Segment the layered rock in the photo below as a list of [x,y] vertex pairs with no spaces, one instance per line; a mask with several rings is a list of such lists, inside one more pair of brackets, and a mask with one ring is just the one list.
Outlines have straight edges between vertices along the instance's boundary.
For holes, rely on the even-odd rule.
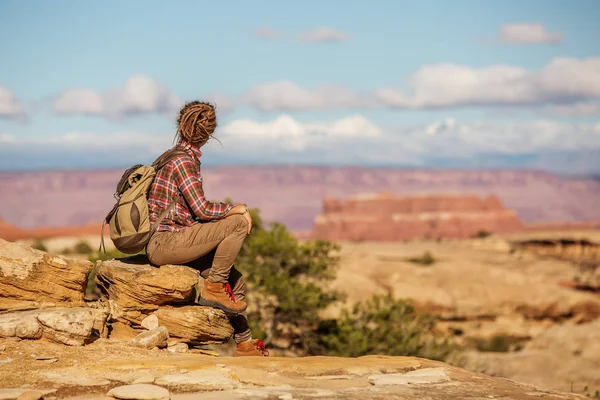
[[91,262],[80,260],[73,260],[42,252],[27,246],[23,246],[0,239],[0,309],[26,308],[27,302],[42,303],[62,303],[75,305],[82,304],[89,274],[93,266]]
[[[196,288],[201,278],[197,271],[184,266],[168,265],[157,268],[147,264],[146,257],[133,257],[99,263],[95,279],[102,292],[100,302],[84,303],[84,294],[93,263],[64,258],[0,239],[0,337],[14,337],[22,339],[42,339],[69,345],[84,345],[94,337],[108,337],[113,328],[108,326],[114,322],[125,327],[133,326],[139,332],[145,324],[147,329],[159,329],[184,342],[196,344],[221,343],[229,339],[233,332],[225,314],[211,308],[192,305],[196,295]],[[172,307],[179,304],[184,307]]]
[[159,326],[167,328],[170,337],[177,338],[184,342],[194,344],[223,343],[232,336],[233,330],[225,313],[212,308],[192,305],[196,296],[196,289],[202,279],[197,271],[188,267],[177,265],[164,265],[159,268],[149,265],[143,256],[123,259],[107,261],[100,264],[95,278],[103,294],[103,302],[110,311],[110,319],[137,328],[147,325],[150,316],[155,316]]
[[429,195],[425,196],[399,197],[386,193],[357,196],[344,201],[330,197],[324,198],[322,214],[316,217],[312,236],[320,239],[357,241],[361,240],[388,241],[408,240],[418,238],[467,238],[482,232],[508,232],[521,230],[523,225],[514,211],[506,209],[496,196],[481,198],[473,196]]
[[194,299],[195,293],[194,287],[198,283],[200,276],[198,272],[188,267],[173,265],[164,265],[159,268],[149,265],[145,259],[140,257],[127,259],[106,261],[100,264],[95,280],[106,298],[114,301],[124,310],[153,310],[164,304],[188,303]]
[[75,346],[85,344],[91,338],[94,333],[99,336],[103,335],[108,312],[104,310],[81,307],[73,308],[57,308],[0,314],[0,337],[6,338],[13,337],[24,339],[37,339],[44,338],[52,342]]
[[185,306],[183,307],[161,307],[154,313],[158,318],[159,325],[163,326],[167,328],[171,337],[182,339],[183,342],[195,344],[221,343],[229,338],[233,335],[233,329],[226,315],[222,312],[213,308],[197,306]]

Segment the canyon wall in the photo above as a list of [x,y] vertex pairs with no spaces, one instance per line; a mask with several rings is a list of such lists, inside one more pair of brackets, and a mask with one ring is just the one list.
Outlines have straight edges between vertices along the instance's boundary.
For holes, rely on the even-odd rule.
[[498,233],[521,231],[524,227],[514,211],[505,208],[496,195],[483,198],[470,195],[442,195],[396,196],[386,192],[376,194],[362,195],[348,198],[345,202],[333,197],[326,197],[323,202],[323,212],[316,217],[312,237],[331,240],[345,240],[358,241],[363,240],[386,241],[408,240],[418,238],[467,238],[484,231]]

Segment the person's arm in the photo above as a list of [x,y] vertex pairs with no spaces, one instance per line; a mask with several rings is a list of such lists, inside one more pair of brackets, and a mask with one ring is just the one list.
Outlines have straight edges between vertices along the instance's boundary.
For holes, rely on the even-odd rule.
[[174,177],[177,185],[195,215],[201,220],[212,220],[221,219],[233,214],[243,214],[247,209],[245,205],[236,205],[219,202],[210,202],[205,198],[202,186],[202,178],[194,162],[188,157],[180,157],[174,160]]

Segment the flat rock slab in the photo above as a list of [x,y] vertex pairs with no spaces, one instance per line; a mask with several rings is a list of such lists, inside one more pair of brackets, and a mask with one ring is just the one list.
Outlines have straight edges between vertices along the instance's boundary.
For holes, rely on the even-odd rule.
[[451,380],[444,368],[425,368],[401,374],[397,373],[393,374],[375,374],[368,376],[368,381],[375,386],[414,384],[429,384],[442,382],[446,382]]
[[172,374],[163,376],[155,380],[155,384],[163,386],[174,387],[178,387],[187,389],[202,390],[225,390],[237,388],[241,386],[240,382],[232,379],[231,375],[219,368],[211,368],[192,371],[182,374]]
[[191,302],[195,296],[194,288],[200,277],[198,271],[184,266],[170,265],[165,265],[158,268],[148,264],[138,257],[126,259],[106,261],[100,264],[95,280],[104,296],[115,302],[124,310],[143,310],[154,309],[159,305]]
[[157,316],[159,325],[167,328],[169,332],[170,337],[179,338],[183,342],[195,344],[218,344],[227,341],[233,334],[233,329],[227,316],[221,311],[209,307],[195,306],[169,307],[165,306],[158,309],[154,314]]
[[39,339],[43,337],[53,342],[74,346],[84,345],[94,331],[104,326],[108,314],[105,310],[80,307],[73,308],[66,308],[46,309],[0,314],[0,337],[6,338],[13,337],[24,339]]
[[148,384],[136,384],[132,385],[129,385],[117,387],[110,390],[107,395],[118,399],[131,400],[170,400],[170,395],[168,390],[159,386]]
[[53,389],[46,390],[48,389],[41,390],[43,389],[21,388],[4,388],[0,390],[0,400],[10,400],[17,399],[25,393],[32,392],[36,392],[43,396],[44,395],[49,395],[57,391]]
[[[73,303],[82,304],[89,274],[93,268],[93,264],[86,260],[73,260],[46,253],[29,247],[0,239],[0,292],[3,298],[25,301]],[[23,304],[14,303],[16,307],[22,309]],[[6,305],[2,308],[7,309]]]

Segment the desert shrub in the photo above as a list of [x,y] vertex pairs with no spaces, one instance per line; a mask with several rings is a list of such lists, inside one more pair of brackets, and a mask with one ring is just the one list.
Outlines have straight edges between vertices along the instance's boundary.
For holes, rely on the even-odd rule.
[[32,243],[31,246],[32,248],[43,251],[47,252],[48,250],[44,242],[41,238],[35,238]]
[[432,265],[437,261],[432,254],[428,251],[426,251],[420,256],[407,259],[407,261],[411,262],[411,263],[423,265],[425,266]]
[[81,240],[82,241],[77,242],[74,247],[73,249],[76,254],[88,254],[93,252],[93,250],[89,244],[85,241]]
[[478,351],[485,352],[503,352],[518,351],[522,349],[521,339],[512,336],[502,335],[495,335],[490,338],[479,338],[473,339],[473,343],[475,347]]
[[339,292],[323,290],[321,283],[334,280],[338,259],[335,253],[340,247],[330,242],[321,240],[308,241],[301,243],[281,224],[273,224],[270,229],[266,229],[257,210],[251,210],[253,221],[253,230],[244,244],[236,261],[241,265],[248,283],[253,289],[249,295],[249,301],[253,308],[249,312],[249,319],[255,335],[270,342],[285,337],[295,342],[296,350],[301,352],[306,350],[301,337],[306,332],[313,331],[320,323],[319,312],[343,296]]
[[300,242],[281,224],[274,223],[268,229],[261,220],[258,210],[252,209],[253,231],[245,241],[237,260],[251,289],[248,295],[248,316],[254,336],[265,340],[269,346],[287,350],[299,355],[325,355],[358,356],[369,354],[414,355],[436,359],[443,359],[450,353],[453,347],[447,340],[431,333],[435,325],[435,318],[429,315],[419,314],[408,301],[395,300],[390,296],[376,296],[350,310],[346,310],[336,319],[323,319],[320,315],[322,310],[344,298],[342,293],[326,289],[328,283],[335,279],[339,258],[339,245],[323,240],[312,240]]
[[[97,260],[104,261],[120,258],[131,256],[114,249],[110,250],[105,251],[107,252],[101,251],[94,251],[88,254],[88,260],[95,263]],[[139,253],[143,254],[144,252]]]
[[319,328],[320,338],[320,352],[331,355],[347,357],[355,357],[371,354],[379,354],[397,356],[416,356],[439,360],[444,360],[455,348],[445,336],[433,333],[436,321],[434,316],[417,312],[410,301],[394,299],[389,293],[388,295],[377,295],[362,303],[357,304],[351,310],[345,309],[337,320],[323,322]]
[[480,230],[482,231],[478,231],[475,235],[472,236],[475,238],[483,239],[491,236],[492,234],[491,232],[484,230]]

